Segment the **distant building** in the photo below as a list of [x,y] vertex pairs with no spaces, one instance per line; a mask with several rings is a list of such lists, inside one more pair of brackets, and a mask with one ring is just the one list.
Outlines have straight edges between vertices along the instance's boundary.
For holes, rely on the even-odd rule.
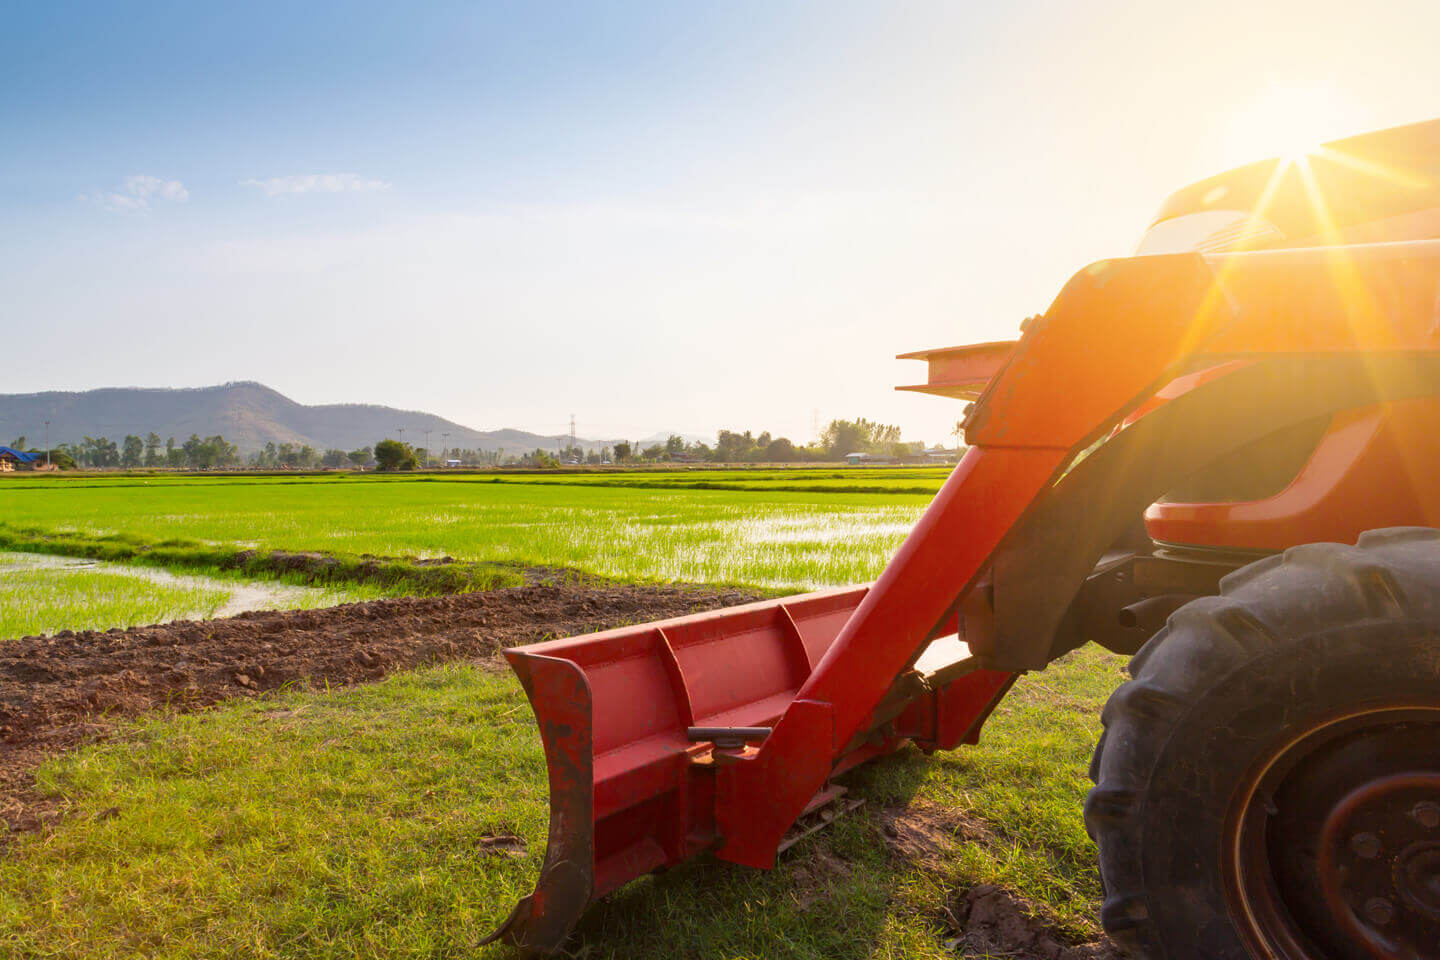
[[455,458],[450,458],[445,461],[445,467],[458,467],[462,465],[462,460]]
[[37,461],[42,460],[42,455],[18,450],[0,444],[0,472],[12,472],[18,467],[32,468]]
[[865,465],[896,464],[900,461],[892,456],[884,456],[861,452],[852,452],[843,457],[849,465]]

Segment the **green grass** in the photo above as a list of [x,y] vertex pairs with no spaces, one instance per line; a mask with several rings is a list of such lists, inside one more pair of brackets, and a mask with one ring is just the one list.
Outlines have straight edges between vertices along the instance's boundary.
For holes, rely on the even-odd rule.
[[[529,711],[513,679],[473,666],[450,665],[395,675],[382,682],[337,692],[291,692],[272,699],[231,703],[205,714],[142,719],[115,740],[49,762],[37,777],[41,789],[61,799],[67,815],[47,833],[20,837],[0,861],[0,955],[100,957],[471,957],[479,940],[531,886],[543,851],[546,822],[544,761]],[[1098,883],[1080,817],[1085,758],[1098,733],[1098,705],[1118,678],[1116,658],[1083,651],[1045,674],[1025,678],[988,726],[983,745],[927,761],[912,750],[858,771],[850,780],[872,803],[945,803],[991,825],[993,837],[960,846],[929,868],[891,859],[872,815],[856,813],[785,854],[775,872],[751,871],[707,859],[634,883],[591,911],[580,928],[586,956],[626,958],[717,957],[945,957],[944,908],[959,887],[998,881],[1030,898],[1074,935],[1092,933]],[[481,849],[481,836],[509,833],[524,837],[529,851],[519,860]],[[816,861],[842,865],[816,878]]]
[[63,629],[104,629],[212,616],[231,598],[230,590],[190,584],[160,584],[120,572],[21,567],[0,562],[0,641],[26,635],[51,634]]
[[229,706],[214,713],[143,721],[123,743],[86,750],[49,765],[38,777],[40,785],[69,799],[71,816],[51,835],[23,839],[0,863],[0,954],[8,956],[453,956],[472,951],[485,925],[533,871],[533,864],[483,855],[476,841],[486,831],[514,831],[536,838],[543,830],[543,757],[509,681],[473,668],[451,667],[398,675],[382,683],[330,695],[310,693]]
[[[885,476],[874,477],[871,492],[800,492],[766,489],[635,488],[632,478],[653,481],[660,474],[623,474],[502,476],[389,478],[381,477],[182,479],[46,479],[0,484],[0,535],[34,531],[92,541],[107,537],[152,545],[179,538],[217,548],[330,552],[345,556],[428,557],[452,556],[460,560],[561,566],[628,580],[676,580],[791,588],[858,582],[876,576],[932,495],[887,489]],[[718,474],[749,477],[748,471]]]

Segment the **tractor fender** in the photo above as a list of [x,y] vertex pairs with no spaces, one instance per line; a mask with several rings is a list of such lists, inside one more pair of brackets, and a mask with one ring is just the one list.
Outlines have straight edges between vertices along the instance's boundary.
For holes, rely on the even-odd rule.
[[[986,666],[1007,671],[1037,669],[1095,636],[1083,635],[1102,621],[1083,608],[1092,600],[1082,589],[1104,555],[1136,527],[1145,509],[1181,481],[1235,449],[1307,420],[1377,403],[1440,395],[1440,357],[1413,355],[1371,355],[1283,356],[1254,360],[1198,385],[1123,427],[1090,452],[1080,454],[1010,531],[993,560],[993,651]],[[1227,358],[1195,358],[1208,367]]]

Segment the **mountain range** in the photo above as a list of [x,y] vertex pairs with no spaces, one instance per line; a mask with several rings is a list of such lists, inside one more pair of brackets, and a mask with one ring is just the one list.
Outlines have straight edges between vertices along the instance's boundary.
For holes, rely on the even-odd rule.
[[[243,381],[198,388],[108,388],[85,391],[0,395],[0,444],[24,436],[30,448],[43,446],[45,421],[50,421],[50,443],[78,443],[84,436],[105,437],[118,442],[128,433],[143,437],[150,432],[182,442],[193,433],[203,437],[221,434],[245,454],[262,448],[268,443],[308,444],[318,450],[337,448],[348,450],[371,445],[383,438],[396,437],[403,426],[405,441],[423,447],[427,429],[433,448],[479,449],[520,453],[539,448],[554,452],[569,444],[569,435],[541,435],[517,429],[477,430],[433,414],[373,404],[303,405],[258,382]],[[614,445],[615,440],[576,439],[585,450]]]

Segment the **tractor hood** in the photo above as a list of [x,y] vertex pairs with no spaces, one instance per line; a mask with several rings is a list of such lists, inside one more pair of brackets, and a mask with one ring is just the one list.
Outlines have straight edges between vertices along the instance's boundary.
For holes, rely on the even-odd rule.
[[1440,118],[1330,142],[1300,155],[1274,158],[1239,167],[1183,188],[1167,198],[1136,250],[1138,255],[1195,252],[1211,254],[1247,250],[1440,238]]

